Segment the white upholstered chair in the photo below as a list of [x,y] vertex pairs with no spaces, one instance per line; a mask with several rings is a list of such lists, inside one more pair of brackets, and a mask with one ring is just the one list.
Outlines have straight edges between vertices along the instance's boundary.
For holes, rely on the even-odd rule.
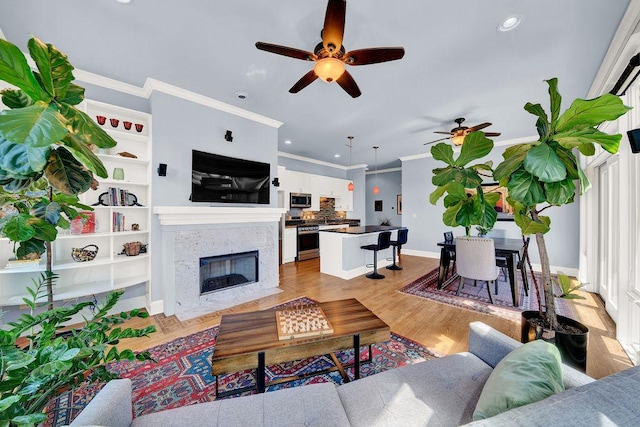
[[499,274],[499,269],[496,265],[495,248],[493,240],[489,238],[467,237],[456,237],[456,262],[457,272],[460,277],[460,281],[458,285],[457,293],[458,295],[463,286],[465,278],[476,280],[486,281],[486,286],[490,301],[493,303],[493,298],[491,292],[490,283],[496,280]]

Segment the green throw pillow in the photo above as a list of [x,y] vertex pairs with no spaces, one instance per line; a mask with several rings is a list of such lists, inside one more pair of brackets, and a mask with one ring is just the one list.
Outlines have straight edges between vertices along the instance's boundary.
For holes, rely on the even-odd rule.
[[528,343],[512,351],[499,362],[489,377],[483,389],[473,415],[473,420],[485,419],[514,408],[538,401],[564,390],[561,362],[559,351],[554,345],[541,340],[537,340]]

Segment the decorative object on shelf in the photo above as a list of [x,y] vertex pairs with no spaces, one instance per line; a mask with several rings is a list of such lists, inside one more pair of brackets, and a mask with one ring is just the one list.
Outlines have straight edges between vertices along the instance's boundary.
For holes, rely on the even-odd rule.
[[142,125],[144,124],[136,123],[135,126],[136,131],[140,133],[141,132],[142,132],[144,126]]
[[122,168],[117,167],[113,169],[113,179],[116,180],[124,180],[124,169]]
[[117,153],[118,155],[122,157],[133,158],[137,158],[137,156],[131,153],[124,151],[125,152],[121,152]]
[[101,115],[97,115],[96,118],[99,125],[104,125],[106,122],[106,117]]
[[[92,261],[97,255],[99,249],[97,245],[91,244],[81,248],[72,248],[71,255],[73,260],[77,262],[81,262]],[[96,249],[90,249],[94,247]]]
[[132,126],[132,122],[128,121],[123,121],[123,125],[126,130],[130,130]]
[[[139,204],[136,195],[125,190],[114,188],[112,192],[107,192],[101,193],[98,198],[98,202],[93,204],[92,206],[138,206],[142,207],[143,205]],[[114,196],[112,193],[120,194],[120,196]]]
[[133,223],[132,226],[132,231],[139,231],[139,224],[135,223]]
[[95,233],[96,229],[96,221],[95,214],[96,213],[92,212],[83,211],[79,213],[83,216],[84,216],[82,232],[83,234],[90,233]]
[[141,252],[142,243],[138,241],[134,242],[130,242],[123,244],[123,249],[122,254],[124,254],[128,256],[136,256],[140,254]]
[[231,142],[233,142],[232,130],[227,130],[224,137],[226,141]]
[[119,124],[119,119],[113,118],[111,118],[110,121],[111,126],[115,128],[117,128]]
[[71,221],[70,224],[70,230],[72,234],[81,234],[82,232],[83,226],[84,226],[82,217],[78,216],[78,217]]

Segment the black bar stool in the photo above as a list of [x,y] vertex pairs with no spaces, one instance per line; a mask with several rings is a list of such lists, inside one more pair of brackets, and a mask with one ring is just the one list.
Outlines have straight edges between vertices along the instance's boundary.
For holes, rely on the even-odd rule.
[[385,276],[378,273],[377,270],[377,251],[386,249],[390,247],[390,243],[391,231],[386,231],[384,232],[380,232],[378,236],[378,243],[369,245],[361,246],[361,249],[374,251],[373,264],[368,264],[366,267],[373,266],[373,272],[365,276],[371,279],[383,279]]
[[390,244],[393,248],[393,256],[392,254],[393,264],[385,268],[392,270],[402,270],[403,267],[396,265],[396,252],[400,253],[401,246],[407,243],[408,235],[408,229],[404,228],[405,229],[399,229],[397,233],[397,240],[390,241]]

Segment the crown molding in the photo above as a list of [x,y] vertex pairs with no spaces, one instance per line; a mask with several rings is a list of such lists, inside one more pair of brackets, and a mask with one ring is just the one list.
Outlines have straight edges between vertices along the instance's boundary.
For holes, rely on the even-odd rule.
[[365,168],[368,166],[365,164],[361,164],[349,166],[344,166],[336,164],[302,156],[284,152],[278,150],[277,157],[283,157],[291,159],[319,165],[323,166],[330,167],[342,170],[351,170]]
[[395,168],[391,168],[383,169],[375,171],[367,171],[366,170],[365,175],[371,175],[387,173],[399,172],[403,171],[401,167],[397,167]]

